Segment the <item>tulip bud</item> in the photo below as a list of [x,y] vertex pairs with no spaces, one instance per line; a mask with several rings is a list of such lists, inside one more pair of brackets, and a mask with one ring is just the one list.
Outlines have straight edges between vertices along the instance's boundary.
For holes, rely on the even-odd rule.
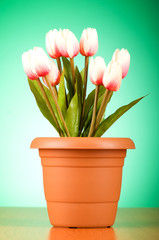
[[103,78],[103,83],[104,87],[111,91],[118,91],[120,87],[122,79],[122,68],[120,64],[116,61],[111,61],[107,67],[104,73]]
[[42,78],[44,83],[45,83],[46,87],[47,85],[45,78],[46,76],[47,78],[50,82],[52,87],[53,86],[58,85],[60,81],[60,73],[58,68],[54,61],[51,59],[50,58],[51,72],[50,70],[49,74]]
[[89,69],[89,76],[92,83],[96,85],[102,85],[102,81],[104,72],[106,69],[106,65],[104,59],[101,57],[96,57],[95,59],[91,58]]
[[80,44],[80,53],[84,56],[91,56],[95,55],[98,49],[98,37],[96,29],[90,28],[86,28],[88,29],[84,29],[84,30],[81,37]]
[[29,78],[33,80],[39,78],[39,77],[47,75],[50,71],[51,70],[50,61],[48,57],[42,48],[38,47],[34,47],[34,49],[27,52],[23,53],[22,57],[22,61],[24,69],[24,70]]
[[78,56],[79,50],[79,44],[77,38],[75,36],[70,30],[66,29],[62,30],[60,28],[59,34],[57,36],[57,47],[60,52],[62,56],[72,58],[76,56],[77,54]]
[[114,52],[112,60],[114,61],[118,61],[121,64],[122,68],[122,78],[124,78],[127,74],[129,69],[130,61],[130,55],[128,51],[124,49],[118,50],[120,49],[116,49],[116,51]]
[[55,59],[60,57],[62,56],[59,50],[57,45],[57,41],[59,33],[55,28],[54,30],[50,30],[46,35],[46,48],[49,55],[51,57]]

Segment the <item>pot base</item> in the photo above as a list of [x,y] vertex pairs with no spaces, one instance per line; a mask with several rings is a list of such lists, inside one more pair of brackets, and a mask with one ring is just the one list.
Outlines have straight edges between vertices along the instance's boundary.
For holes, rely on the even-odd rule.
[[48,213],[50,221],[53,226],[68,227],[105,227],[112,226],[114,223],[116,215],[118,202],[102,203],[71,203],[51,202],[47,202]]

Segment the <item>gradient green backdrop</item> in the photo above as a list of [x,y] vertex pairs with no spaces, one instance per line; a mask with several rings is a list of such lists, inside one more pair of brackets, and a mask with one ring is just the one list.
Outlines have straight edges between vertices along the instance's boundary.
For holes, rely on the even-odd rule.
[[[37,150],[30,150],[30,143],[35,137],[50,136],[58,136],[50,124],[41,114],[29,89],[28,83],[22,67],[21,58],[21,54],[26,51],[35,46],[42,46],[45,50],[45,35],[50,29],[57,28],[68,28],[73,31],[79,40],[84,27],[93,27],[97,29],[99,38],[99,49],[97,54],[105,58],[107,64],[116,48],[127,48],[131,55],[131,62],[128,76],[123,80],[121,88],[119,92],[115,93],[109,106],[108,112],[110,113],[120,106],[148,93],[150,94],[112,126],[105,135],[107,137],[129,137],[133,139],[136,146],[136,150],[129,150],[127,156],[123,172],[123,179],[121,195],[119,207],[159,207],[159,157],[158,150],[159,146],[158,107],[159,80],[158,78],[159,66],[158,55],[159,57],[158,32],[158,1],[143,1],[136,0],[130,1],[126,0],[106,1],[99,0],[95,1],[60,1],[48,0],[42,1],[38,0],[18,1],[0,0],[0,7],[0,99],[1,106],[0,117],[0,193],[0,206],[46,206],[43,191],[42,170],[40,161]],[[81,70],[83,67],[83,57],[79,55],[75,60]],[[89,84],[88,91],[94,87],[90,82]]]

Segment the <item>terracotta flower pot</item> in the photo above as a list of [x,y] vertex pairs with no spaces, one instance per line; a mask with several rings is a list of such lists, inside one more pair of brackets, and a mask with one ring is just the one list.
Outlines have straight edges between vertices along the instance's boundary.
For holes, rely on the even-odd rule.
[[31,145],[31,148],[39,148],[39,152],[43,169],[43,176],[45,197],[47,202],[48,213],[51,224],[55,226],[70,227],[101,227],[112,226],[115,220],[121,187],[122,177],[122,168],[124,164],[124,159],[126,155],[126,150],[135,148],[133,141],[128,138],[75,138],[38,138],[34,139]]

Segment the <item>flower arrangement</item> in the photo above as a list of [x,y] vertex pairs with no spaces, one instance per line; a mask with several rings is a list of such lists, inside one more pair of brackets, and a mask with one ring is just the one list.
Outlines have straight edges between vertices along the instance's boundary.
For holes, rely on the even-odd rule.
[[[105,112],[108,105],[114,92],[119,90],[123,78],[125,78],[128,72],[130,63],[130,55],[128,51],[124,49],[117,49],[114,53],[110,63],[106,66],[104,59],[102,57],[90,58],[96,54],[98,49],[98,37],[96,29],[86,28],[83,32],[79,43],[76,37],[70,30],[66,29],[57,31],[56,29],[49,31],[46,35],[46,47],[48,54],[51,58],[50,59],[41,47],[34,47],[34,49],[22,54],[22,61],[25,73],[28,77],[30,88],[35,97],[38,106],[43,115],[55,128],[61,137],[101,137],[112,125],[119,118],[126,112],[143,98],[143,97],[137,99],[126,105],[121,107],[115,112],[109,116],[105,117]],[[74,65],[74,58],[80,53],[85,57],[85,65],[83,70],[79,71],[78,67]],[[88,65],[89,67],[89,77],[91,82],[97,87],[87,96]],[[53,60],[56,59],[57,65]]]

